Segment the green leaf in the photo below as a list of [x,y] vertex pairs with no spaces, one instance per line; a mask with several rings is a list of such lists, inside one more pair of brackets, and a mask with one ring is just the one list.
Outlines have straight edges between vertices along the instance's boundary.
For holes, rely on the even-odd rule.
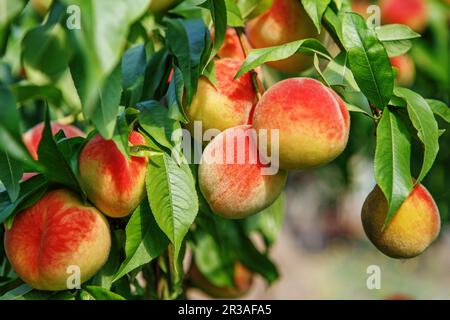
[[167,70],[170,66],[170,62],[169,55],[167,49],[161,49],[161,50],[152,55],[146,67],[144,79],[144,85],[142,91],[142,100],[149,100],[159,98],[157,94],[160,86],[164,85],[165,77]]
[[51,104],[59,107],[61,105],[63,98],[63,94],[59,89],[52,85],[43,85],[25,84],[22,83],[11,86],[11,90],[16,98],[18,103],[22,103],[31,100],[40,99],[47,100]]
[[33,290],[33,288],[26,284],[23,284],[11,290],[4,294],[5,295],[0,296],[0,300],[14,300],[18,299],[25,294]]
[[306,11],[316,27],[319,34],[321,31],[321,23],[322,17],[329,5],[331,1],[332,0],[301,0],[301,2],[305,10]]
[[214,42],[212,50],[209,59],[210,62],[215,56],[221,47],[224,41],[227,25],[227,9],[226,4],[224,0],[209,0],[206,2],[206,6],[210,11],[211,15],[214,25]]
[[406,88],[395,88],[394,93],[397,96],[405,100],[407,104],[408,115],[413,125],[418,132],[418,136],[424,146],[424,157],[421,171],[417,179],[417,183],[420,183],[432,167],[439,150],[439,138],[438,125],[432,110],[424,98],[423,98],[418,94]]
[[50,182],[57,183],[66,186],[75,191],[81,194],[83,193],[78,180],[67,157],[60,150],[53,136],[50,123],[49,109],[47,108],[46,112],[44,129],[42,135],[41,141],[38,148],[38,156],[40,164],[43,166],[44,174]]
[[188,165],[184,165],[179,166],[168,154],[153,157],[150,161],[146,179],[146,183],[147,193],[151,209],[157,223],[161,229],[167,236],[174,246],[174,257],[178,258],[182,243],[184,238],[197,215],[198,209],[198,201],[194,179]]
[[50,15],[46,23],[31,30],[26,34],[22,42],[22,57],[25,65],[39,71],[44,74],[55,83],[63,74],[66,70],[73,51],[73,47],[69,45],[65,29],[59,23],[63,18],[65,14],[65,7],[57,2],[50,11]]
[[189,123],[183,107],[183,101],[184,85],[183,76],[180,69],[178,67],[174,67],[173,78],[169,85],[168,91],[166,96],[168,104],[169,112],[169,117],[172,119],[177,120],[183,123]]
[[398,115],[393,111],[388,108],[385,108],[377,129],[377,133],[375,159],[375,178],[379,186],[383,192],[388,202],[388,214],[385,221],[385,226],[411,192],[413,185],[410,168],[411,148],[411,139],[406,126]]
[[172,54],[176,57],[177,65],[182,72],[186,94],[186,105],[190,105],[192,99],[197,89],[197,83],[203,66],[200,65],[202,59],[202,55],[206,45],[206,41],[205,40],[209,32],[202,20],[198,19],[192,20],[170,19],[165,19],[168,26],[166,34],[166,41]]
[[155,139],[158,143],[170,150],[173,148],[172,134],[176,129],[181,129],[179,122],[169,118],[169,110],[156,101],[147,101],[139,104],[137,108],[141,111],[138,116],[139,123],[144,130]]
[[450,123],[450,109],[445,103],[438,100],[428,99],[426,99],[426,101],[431,108],[433,112],[447,122]]
[[251,50],[243,64],[235,76],[237,78],[250,71],[267,62],[282,60],[287,58],[299,52],[309,54],[315,54],[326,59],[331,60],[330,55],[325,47],[316,39],[303,39],[277,46]]
[[30,206],[40,199],[44,195],[47,190],[48,182],[43,175],[39,175],[31,178],[23,182],[21,182],[20,187],[19,195],[15,201],[11,201],[6,191],[0,192],[0,223],[4,223],[6,219],[10,219],[14,213],[15,213]]
[[8,37],[10,33],[11,25],[15,18],[20,15],[23,8],[28,2],[24,0],[17,1],[19,0],[0,0],[0,6],[1,10],[0,19],[0,56],[3,56],[8,43]]
[[273,204],[259,213],[255,215],[251,216],[246,219],[242,220],[245,229],[248,234],[252,231],[259,231],[263,236],[266,242],[269,246],[274,244],[277,237],[280,231],[284,221],[285,205],[285,195],[283,192],[277,199]]
[[387,105],[392,95],[394,81],[394,77],[389,58],[382,44],[378,39],[374,30],[368,28],[364,19],[357,14],[351,13],[347,13],[343,19],[342,33],[345,47],[348,54],[349,64],[355,79],[361,90],[372,104],[381,109]]
[[22,166],[20,162],[10,157],[8,153],[0,150],[0,180],[5,187],[12,202],[16,201],[19,194],[20,188],[19,182],[23,174]]
[[131,48],[126,51],[122,59],[121,67],[122,71],[122,83],[124,99],[122,99],[124,106],[134,106],[141,98],[143,90],[144,82],[144,77],[146,66],[146,57],[145,48],[142,44]]
[[160,255],[168,245],[168,240],[157,224],[148,205],[147,201],[143,201],[141,205],[135,210],[126,227],[126,236],[125,249],[126,259],[121,265],[114,278],[113,282],[119,279],[129,272],[149,262]]
[[391,57],[401,55],[407,52],[413,46],[410,40],[421,37],[419,36],[421,35],[413,31],[407,26],[399,24],[390,24],[381,26],[375,29],[378,38],[383,44],[390,58]]
[[117,67],[104,83],[102,90],[98,94],[97,104],[92,116],[92,120],[96,128],[103,137],[108,140],[112,139],[114,132],[117,117],[119,110],[119,106],[122,88],[121,83],[121,71],[119,67]]
[[119,295],[104,288],[96,286],[87,286],[82,290],[83,294],[83,295],[79,294],[83,301],[84,300],[126,300],[125,298]]
[[232,27],[243,27],[244,25],[244,21],[241,15],[241,13],[236,1],[232,0],[226,0],[227,24]]

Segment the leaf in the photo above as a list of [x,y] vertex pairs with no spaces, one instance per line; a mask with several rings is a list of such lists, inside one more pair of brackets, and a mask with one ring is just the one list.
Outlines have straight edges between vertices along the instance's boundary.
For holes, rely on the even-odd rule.
[[179,166],[170,156],[165,154],[151,158],[149,165],[146,180],[147,193],[151,209],[158,225],[167,236],[174,246],[174,257],[178,258],[181,246],[184,238],[197,215],[198,209],[198,200],[193,176],[188,166],[186,165]]
[[269,246],[274,244],[277,237],[280,231],[284,221],[285,205],[285,195],[283,192],[272,205],[257,214],[242,220],[244,228],[248,234],[252,231],[256,230],[261,232],[266,242]]
[[235,79],[267,62],[282,60],[291,56],[298,52],[305,53],[315,54],[326,59],[331,60],[330,55],[325,47],[316,39],[304,39],[295,41],[278,46],[251,50],[243,64],[237,73]]
[[401,55],[409,51],[412,46],[411,40],[420,37],[420,34],[413,31],[407,26],[399,24],[391,24],[389,25],[384,25],[376,28],[375,31],[379,40],[382,42],[390,58],[391,57]]
[[448,123],[450,123],[450,108],[444,103],[440,101],[431,99],[426,99],[426,101],[431,108],[433,112],[444,120]]
[[96,286],[87,286],[82,290],[84,293],[82,300],[126,300],[125,298],[119,295],[104,288]]
[[124,105],[129,106],[134,106],[140,99],[142,95],[144,83],[144,77],[146,66],[146,57],[145,48],[142,44],[131,48],[127,50],[122,58],[121,68],[122,72],[122,79],[123,95],[125,96],[125,100]]
[[92,120],[96,128],[103,137],[108,140],[112,139],[116,123],[118,113],[122,87],[121,86],[121,71],[119,67],[117,67],[104,83],[102,90],[98,94],[97,104],[92,116]]
[[208,31],[203,21],[199,19],[193,20],[169,19],[165,19],[168,26],[166,34],[166,41],[171,53],[176,57],[178,67],[182,73],[186,94],[185,92],[186,105],[190,105],[192,99],[197,89],[197,83],[203,66],[199,65],[202,59],[202,55],[206,45],[206,39]]
[[129,272],[149,262],[160,255],[164,251],[168,244],[168,240],[157,224],[148,205],[147,201],[143,201],[141,205],[135,210],[126,227],[126,236],[125,249],[126,259],[121,265],[114,278],[113,282],[119,279]]
[[26,284],[23,284],[9,291],[1,296],[0,295],[0,300],[15,300],[19,298],[25,294],[29,292],[34,289],[32,287]]
[[208,62],[214,58],[224,42],[227,25],[227,9],[226,4],[224,0],[209,0],[206,2],[206,6],[210,11],[212,20],[214,24],[214,42],[213,46]]
[[19,182],[22,176],[23,172],[22,167],[20,162],[15,159],[11,158],[9,154],[4,151],[0,151],[0,180],[5,187],[10,199],[12,202],[16,201],[19,194],[20,188]]
[[233,27],[243,27],[244,25],[244,21],[241,15],[241,13],[237,4],[234,0],[226,0],[227,25]]
[[322,17],[329,5],[331,1],[332,0],[301,0],[301,2],[305,10],[306,11],[316,27],[319,34],[321,31],[321,23]]
[[6,222],[4,221],[9,218],[16,212],[20,210],[30,206],[40,199],[44,195],[47,190],[48,182],[43,175],[37,175],[23,182],[21,182],[19,195],[15,201],[11,201],[6,191],[0,192],[0,223]]
[[360,89],[375,106],[382,109],[388,104],[393,92],[394,77],[391,65],[386,51],[376,35],[374,30],[368,28],[363,18],[357,14],[351,13],[347,13],[343,19],[342,33],[345,47],[348,54],[349,64],[355,79]]
[[201,273],[203,275],[214,285],[220,287],[234,287],[234,266],[236,257],[230,257],[230,255],[224,254],[223,249],[231,249],[229,248],[223,248],[225,244],[220,243],[210,234],[205,230],[201,230],[195,233],[195,239],[194,256],[195,264]]
[[386,197],[388,205],[388,214],[385,221],[385,226],[400,207],[403,202],[409,195],[413,186],[413,181],[411,177],[410,165],[411,151],[411,143],[408,129],[399,116],[388,108],[385,108],[377,129],[377,133],[375,159],[375,179]]
[[145,74],[144,79],[144,85],[142,91],[142,100],[149,100],[157,98],[158,89],[162,84],[165,75],[169,66],[170,61],[167,49],[161,49],[161,50],[152,55],[149,61],[146,66]]
[[56,142],[53,136],[50,123],[49,111],[47,107],[45,118],[45,125],[43,131],[41,140],[38,149],[38,156],[40,164],[43,166],[43,172],[47,179],[51,182],[57,183],[68,187],[73,190],[81,194],[83,193],[78,180],[68,160],[65,155],[63,155]]
[[179,122],[169,118],[169,110],[156,101],[147,101],[139,104],[137,108],[141,111],[138,116],[139,123],[144,130],[149,134],[160,144],[170,150],[172,149],[174,143],[172,140],[172,133],[176,130],[181,129]]
[[11,90],[16,98],[18,103],[22,103],[30,100],[41,99],[46,100],[50,103],[56,106],[60,106],[62,102],[63,98],[62,92],[53,85],[45,85],[23,84],[16,84],[11,86]]
[[417,131],[419,139],[424,143],[424,157],[421,171],[417,179],[417,183],[420,183],[432,167],[439,150],[439,138],[438,125],[432,110],[426,101],[418,94],[406,88],[395,88],[394,93],[397,96],[405,100],[407,104],[408,115]]

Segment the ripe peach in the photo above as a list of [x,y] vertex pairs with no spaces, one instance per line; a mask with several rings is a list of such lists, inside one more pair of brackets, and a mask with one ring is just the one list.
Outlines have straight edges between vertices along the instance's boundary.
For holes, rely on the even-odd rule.
[[252,123],[256,130],[267,129],[270,136],[272,130],[279,130],[279,159],[280,167],[286,170],[306,169],[324,164],[336,158],[345,148],[348,140],[350,124],[350,116],[342,99],[332,90],[326,87],[316,80],[308,78],[292,78],[278,82],[266,91],[257,105],[254,112]]
[[[37,151],[41,140],[45,124],[41,122],[27,131],[23,134],[22,139],[25,145],[33,158],[36,160],[38,159]],[[61,130],[63,131],[67,138],[71,138],[81,136],[81,137],[85,136],[84,132],[74,126],[61,124],[56,122],[51,122],[51,130],[54,135]]]
[[[240,41],[238,34],[234,28],[228,28],[226,31],[224,42],[217,54],[220,58],[230,58],[242,61],[245,60],[245,54]],[[247,45],[250,49],[250,44],[246,42],[244,45]]]
[[235,265],[234,276],[234,287],[220,287],[213,284],[203,275],[194,263],[192,267],[190,273],[190,278],[193,284],[211,297],[225,299],[231,299],[238,298],[246,294],[250,289],[252,285],[253,281],[253,273],[244,267],[241,263],[237,262]]
[[175,0],[152,0],[150,4],[150,9],[152,12],[159,13],[164,11],[168,9],[172,6],[176,4],[177,1]]
[[[319,38],[317,30],[304,9],[300,1],[296,0],[274,0],[271,8],[267,11],[258,17],[249,21],[246,26],[246,31],[250,44],[255,48],[262,48],[281,45],[290,42],[306,38]],[[300,53],[298,53],[288,58],[280,61],[269,62],[268,65],[280,71],[291,73],[297,73],[303,71],[312,65],[312,58]]]
[[277,198],[281,192],[286,182],[286,172],[281,170],[272,175],[264,174],[263,169],[266,165],[262,163],[259,152],[257,148],[256,135],[252,135],[251,125],[229,128],[214,138],[206,147],[203,153],[198,173],[199,184],[201,191],[213,212],[223,217],[233,219],[240,219],[256,213],[271,205]]
[[[89,199],[93,202],[95,206],[105,214],[111,217],[123,217],[129,215],[139,204],[145,196],[145,177],[147,168],[148,158],[131,156],[129,160],[123,155],[112,140],[105,140],[100,135],[96,135],[87,143],[81,152],[79,158],[79,167],[80,179]],[[144,145],[146,142],[143,136],[136,131],[132,131],[129,136],[129,143],[132,145]]]
[[440,217],[438,209],[431,195],[423,185],[417,185],[382,231],[382,228],[388,212],[387,200],[380,188],[376,186],[366,199],[362,209],[362,222],[365,232],[372,243],[383,253],[393,258],[411,258],[420,254],[435,240],[439,233],[440,229]]
[[366,0],[354,0],[356,1],[352,1],[352,11],[357,13],[363,17],[366,18],[368,17],[367,10],[367,8],[371,5],[369,4],[371,3]]
[[205,77],[200,78],[198,84],[197,91],[190,106],[187,111],[189,122],[188,127],[192,134],[194,133],[193,126],[195,121],[201,121],[203,130],[213,129],[217,129],[221,131],[236,126],[246,124],[253,106],[256,102],[256,93],[254,89],[250,74],[248,73],[235,80],[232,80],[243,62],[235,59],[226,58],[215,60],[217,85],[215,88]]
[[34,288],[41,290],[67,290],[67,281],[73,271],[69,271],[71,266],[79,267],[81,282],[85,282],[90,278],[101,268],[108,258],[111,242],[108,222],[96,208],[84,205],[77,195],[67,190],[61,189],[48,192],[42,199],[30,207],[20,212],[16,215],[11,229],[5,231],[5,251],[12,266],[21,279]]
[[391,63],[397,70],[396,80],[399,86],[410,86],[413,84],[415,77],[415,68],[414,61],[407,55],[401,55],[394,57],[390,58]]
[[408,26],[415,31],[420,32],[424,30],[427,24],[428,20],[428,13],[426,0],[381,0],[379,3],[381,11],[381,19],[384,24],[403,24]]

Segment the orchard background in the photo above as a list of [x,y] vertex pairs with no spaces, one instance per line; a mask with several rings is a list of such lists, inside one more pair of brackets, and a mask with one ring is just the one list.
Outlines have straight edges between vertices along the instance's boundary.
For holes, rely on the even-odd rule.
[[[129,299],[228,298],[306,299],[355,298],[449,298],[450,239],[448,227],[450,203],[449,77],[449,37],[450,3],[444,0],[401,0],[359,1],[333,0],[98,0],[94,1],[0,0],[0,237],[0,299]],[[280,130],[280,172],[274,176],[261,176],[262,163],[211,167],[187,162],[173,138],[181,127],[191,131],[195,119],[205,127],[231,132],[237,127]],[[380,288],[370,290],[367,281],[376,265],[381,272]],[[222,148],[220,138],[203,144],[206,149]]]

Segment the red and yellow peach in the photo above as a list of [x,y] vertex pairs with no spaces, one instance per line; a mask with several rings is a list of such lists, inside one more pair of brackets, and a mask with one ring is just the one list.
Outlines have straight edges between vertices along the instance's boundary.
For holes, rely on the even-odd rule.
[[215,60],[217,85],[216,87],[205,77],[201,77],[198,83],[197,91],[190,106],[186,111],[189,121],[188,129],[194,134],[193,126],[195,121],[201,121],[202,125],[203,131],[210,129],[217,129],[221,131],[236,126],[248,123],[250,113],[257,99],[250,74],[248,73],[235,80],[233,79],[243,62],[238,60],[229,58]]
[[[336,158],[345,148],[348,140],[350,124],[350,116],[342,99],[332,90],[316,80],[308,78],[292,78],[278,82],[265,92],[255,109],[252,122],[253,127],[260,132],[262,128],[268,131],[269,137],[274,129],[279,131],[279,163],[281,168],[288,170],[306,169],[322,165]],[[272,148],[269,139],[269,149]]]
[[272,204],[282,191],[286,181],[286,171],[280,170],[273,175],[265,174],[263,169],[268,166],[261,161],[261,156],[257,147],[256,134],[252,135],[251,126],[246,125],[231,128],[224,131],[213,139],[206,147],[203,153],[198,173],[198,178],[200,189],[213,212],[223,217],[233,219],[240,219],[259,212]]
[[[79,156],[79,170],[81,183],[90,201],[100,210],[105,214],[111,217],[123,217],[129,215],[139,204],[145,196],[145,179],[147,168],[148,159],[144,157],[131,156],[129,160],[121,152],[112,140],[106,140],[99,135],[96,135],[85,145]],[[132,131],[129,136],[129,143],[133,146],[146,144],[145,137],[136,131]]]
[[30,207],[18,213],[15,217],[11,229],[5,231],[4,245],[7,256],[13,268],[20,278],[35,289],[44,290],[64,290],[68,288],[67,281],[72,272],[70,267],[74,266],[79,268],[81,284],[86,281],[99,271],[108,258],[111,242],[109,227],[107,220],[96,208],[84,205],[76,195],[67,190],[60,189],[49,192],[41,199]]
[[403,86],[411,86],[415,79],[415,66],[414,62],[410,56],[406,55],[401,55],[394,57],[390,58],[391,64],[397,70],[396,81],[398,85]]
[[[251,45],[255,48],[262,48],[276,46],[307,38],[319,38],[316,28],[304,9],[300,1],[296,0],[274,0],[271,8],[261,15],[249,21],[246,26],[246,34]],[[298,53],[286,59],[267,63],[270,66],[278,70],[289,73],[298,73],[312,66],[312,58],[301,53]]]
[[439,234],[440,228],[440,217],[438,208],[429,192],[424,186],[419,184],[413,190],[408,197],[397,211],[383,229],[384,224],[388,213],[388,206],[387,201],[381,189],[377,185],[374,189],[368,196],[362,208],[362,222],[365,232],[372,243],[382,252],[388,256],[394,258],[411,258],[420,254],[429,247]]
[[381,11],[381,19],[384,24],[403,24],[408,26],[412,29],[417,32],[422,32],[425,28],[427,24],[428,20],[428,10],[426,0],[380,0],[379,4]]

